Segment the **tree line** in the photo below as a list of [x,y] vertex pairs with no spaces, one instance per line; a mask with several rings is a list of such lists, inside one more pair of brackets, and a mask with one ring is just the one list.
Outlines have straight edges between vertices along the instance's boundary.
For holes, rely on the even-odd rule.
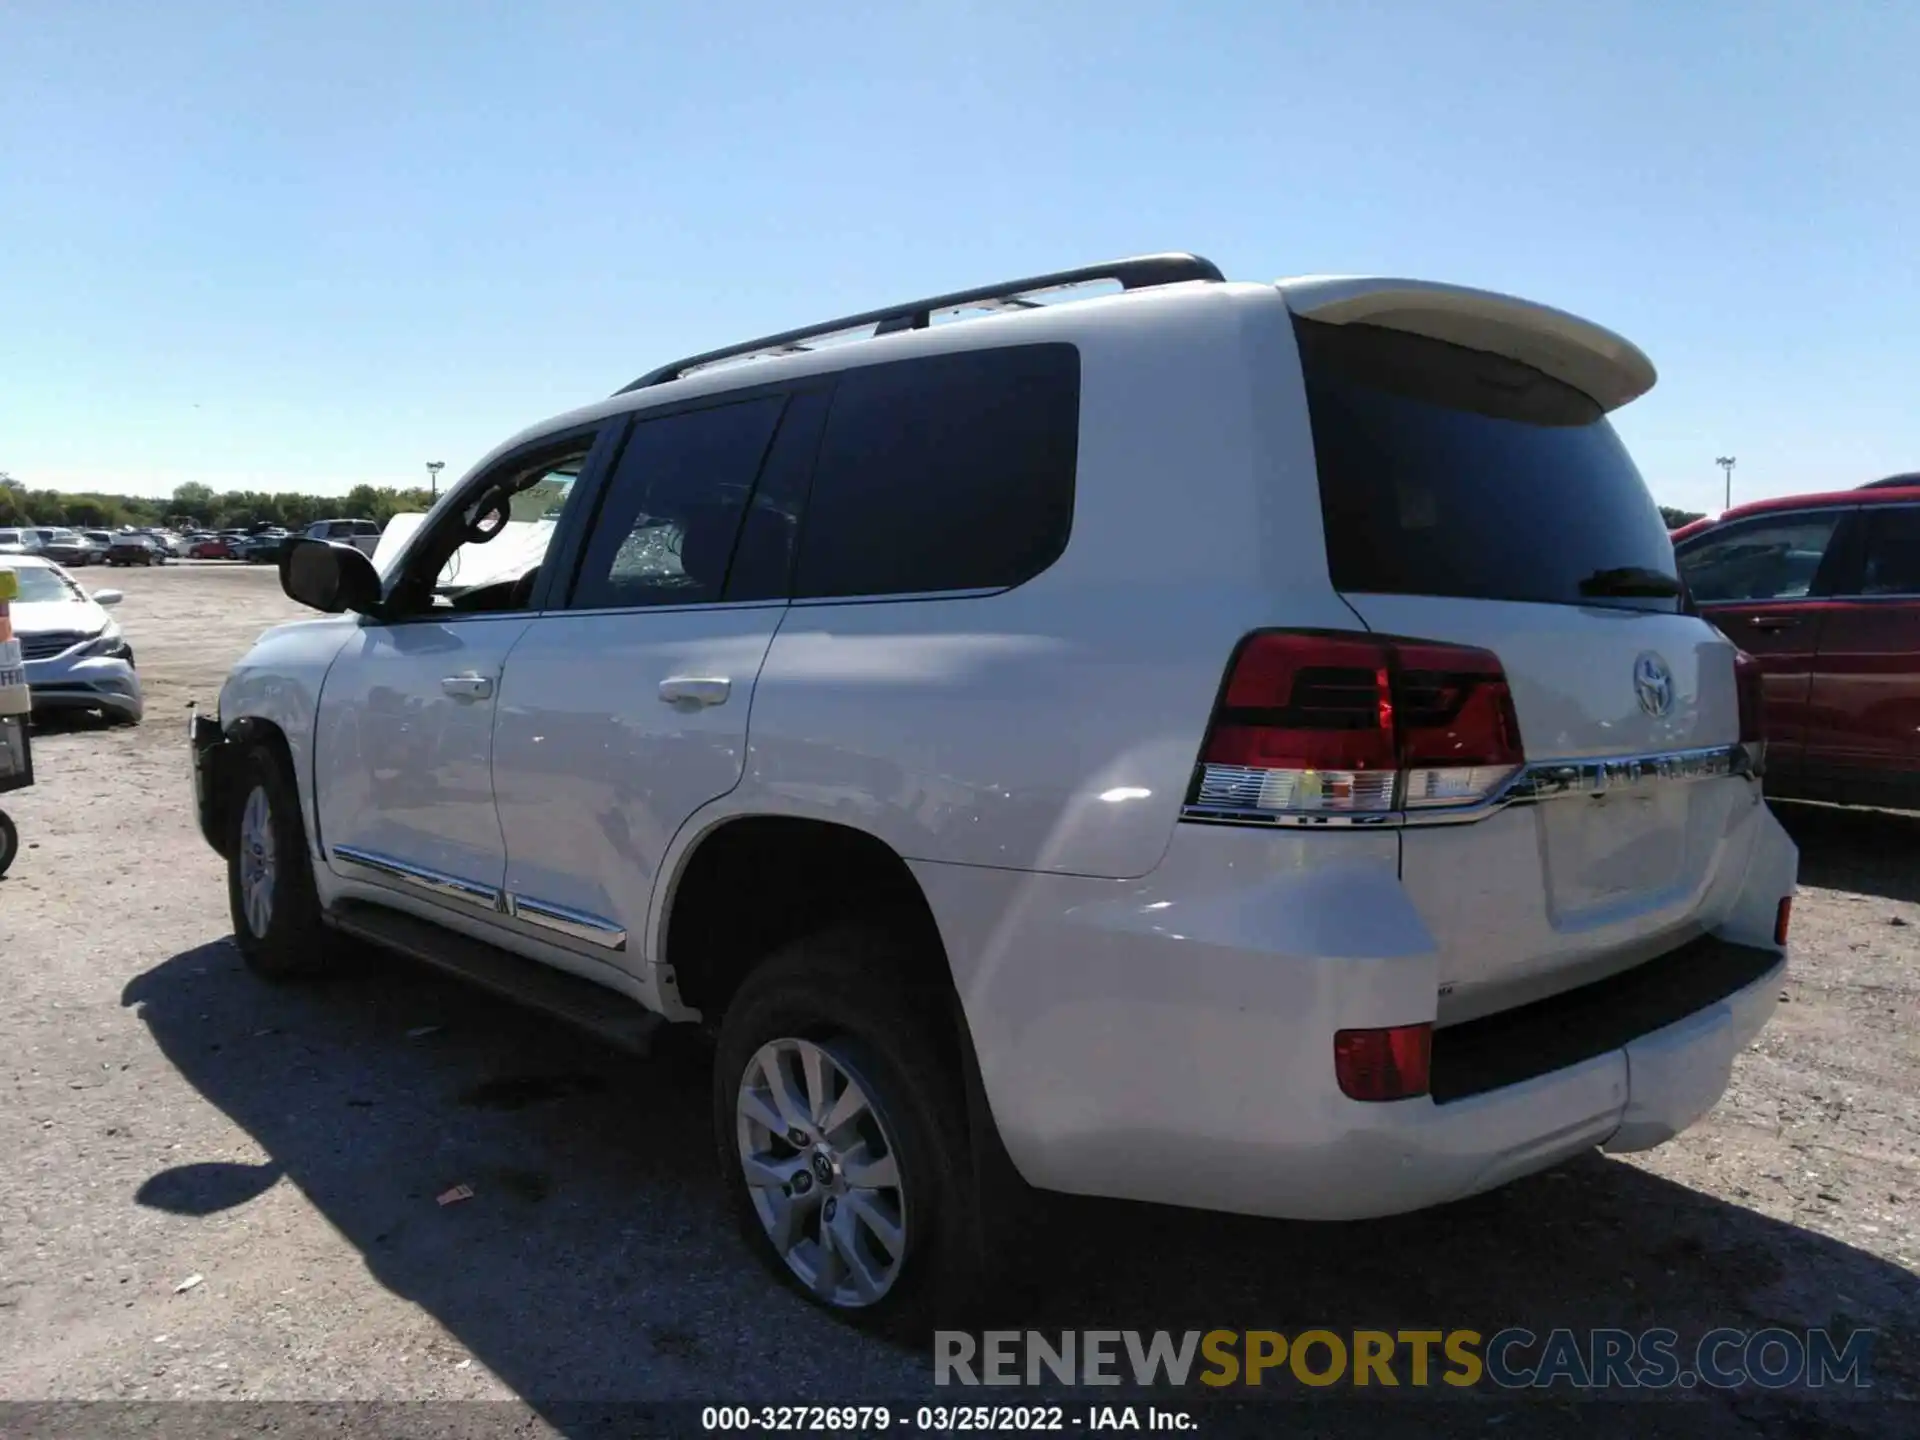
[[0,477],[0,525],[36,524],[89,528],[188,526],[219,530],[274,525],[297,531],[320,519],[351,518],[371,519],[383,525],[395,513],[426,510],[432,501],[429,490],[358,485],[342,496],[319,496],[288,492],[240,491],[216,492],[208,485],[190,482],[177,487],[169,497],[130,496],[101,493],[75,493],[31,488],[8,477]]

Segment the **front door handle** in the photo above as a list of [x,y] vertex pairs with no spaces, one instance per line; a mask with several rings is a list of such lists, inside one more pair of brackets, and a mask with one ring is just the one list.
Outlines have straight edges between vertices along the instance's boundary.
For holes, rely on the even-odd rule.
[[1772,632],[1794,628],[1801,623],[1801,617],[1790,615],[1759,615],[1750,618],[1749,623],[1756,630]]
[[731,680],[725,677],[705,677],[677,676],[661,680],[658,689],[659,699],[668,704],[708,707],[724,704],[730,696]]
[[462,675],[444,677],[441,682],[442,691],[453,698],[476,700],[488,698],[493,692],[493,680],[489,677],[469,672]]

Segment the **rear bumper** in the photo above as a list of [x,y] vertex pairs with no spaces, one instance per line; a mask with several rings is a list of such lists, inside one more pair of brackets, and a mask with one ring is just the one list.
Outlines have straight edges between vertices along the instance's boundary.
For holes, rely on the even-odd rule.
[[[1046,1188],[1280,1217],[1348,1220],[1411,1211],[1477,1193],[1591,1149],[1636,1150],[1659,1144],[1701,1118],[1725,1089],[1733,1063],[1776,1004],[1785,956],[1736,926],[1673,951],[1665,1008],[1593,1003],[1583,1045],[1539,1053],[1534,1064],[1454,1082],[1445,1097],[1362,1104],[1340,1094],[1332,1068],[1335,1031],[1434,1020],[1438,993],[1437,949],[1400,882],[1393,836],[1330,833],[1282,834],[1183,826],[1158,871],[1140,881],[1118,882],[915,865],[947,944],[993,1117],[1014,1163],[1030,1182]],[[1769,915],[1792,886],[1794,847],[1758,806],[1759,837],[1739,910]],[[1436,1036],[1436,1079],[1446,1056],[1471,1057],[1469,1026]],[[1712,983],[1684,986],[1689,956]]]

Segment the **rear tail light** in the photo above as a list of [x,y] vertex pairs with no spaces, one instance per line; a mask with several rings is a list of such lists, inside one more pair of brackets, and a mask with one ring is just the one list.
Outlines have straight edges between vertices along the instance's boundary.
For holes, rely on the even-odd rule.
[[1334,1043],[1336,1079],[1343,1094],[1357,1101],[1378,1102],[1414,1098],[1429,1093],[1432,1028],[1430,1022],[1413,1025],[1376,1029],[1353,1029],[1337,1031]]
[[1774,940],[1776,946],[1784,949],[1788,942],[1792,908],[1792,896],[1781,898],[1777,907]]
[[1766,738],[1763,673],[1759,662],[1746,652],[1736,650],[1734,660],[1738,705],[1740,742],[1748,753],[1753,772],[1758,775],[1763,767]]
[[1473,804],[1498,791],[1525,763],[1520,734],[1505,673],[1496,655],[1469,647],[1341,633],[1259,632],[1244,640],[1230,667],[1222,698],[1204,747],[1191,803],[1199,809],[1262,818],[1385,815],[1398,810]]

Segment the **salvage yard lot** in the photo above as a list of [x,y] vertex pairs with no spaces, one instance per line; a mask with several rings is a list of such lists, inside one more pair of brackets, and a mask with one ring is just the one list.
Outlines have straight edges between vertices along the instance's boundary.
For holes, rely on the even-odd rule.
[[[867,1401],[927,1393],[926,1360],[858,1336],[776,1289],[733,1236],[712,1159],[702,1052],[679,1036],[647,1063],[600,1051],[554,1024],[376,955],[321,987],[273,989],[245,975],[228,937],[223,868],[194,828],[184,733],[189,704],[212,707],[226,669],[264,626],[295,615],[272,570],[211,563],[80,576],[127,591],[119,611],[147,685],[147,723],[135,731],[64,725],[36,741],[37,788],[6,798],[28,847],[0,888],[0,942],[8,1000],[0,1021],[0,1398],[516,1399],[549,1408],[564,1400]],[[1787,1002],[1736,1070],[1732,1091],[1706,1123],[1667,1149],[1628,1159],[1594,1158],[1426,1216],[1334,1227],[1287,1225],[1090,1202],[1068,1203],[1034,1328],[1533,1328],[1875,1327],[1881,1393],[1920,1388],[1920,820],[1799,808],[1785,817],[1804,849]],[[1689,1432],[1766,1427],[1778,1404],[1719,1396],[1687,1407]],[[1898,1416],[1842,1405],[1821,1423],[1866,1433],[1912,1433]],[[474,1197],[442,1207],[435,1196],[463,1182]]]

